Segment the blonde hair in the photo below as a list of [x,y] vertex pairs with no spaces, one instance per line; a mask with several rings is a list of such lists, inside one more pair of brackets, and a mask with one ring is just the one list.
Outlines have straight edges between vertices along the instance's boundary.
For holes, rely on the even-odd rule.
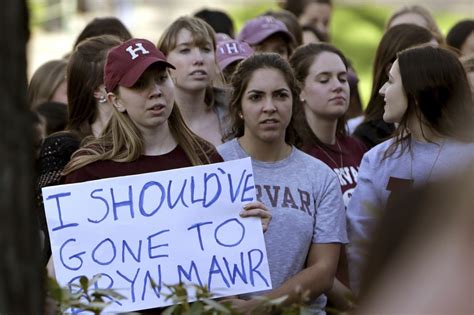
[[[157,48],[167,56],[168,56],[171,51],[177,47],[177,38],[180,31],[184,29],[188,30],[191,34],[193,38],[193,44],[199,47],[204,46],[211,42],[215,57],[216,37],[215,32],[211,26],[203,20],[195,17],[183,16],[174,21],[163,33],[157,44]],[[213,108],[215,104],[215,97],[211,85],[206,89],[205,102],[209,108]],[[220,71],[219,72],[220,77],[218,79],[222,82],[226,81]],[[215,68],[219,69],[216,60],[215,63]]]
[[408,13],[412,13],[416,14],[420,16],[425,20],[427,25],[427,29],[431,31],[436,40],[440,44],[444,44],[445,40],[443,35],[440,30],[433,16],[429,10],[424,7],[417,5],[413,5],[411,6],[404,6],[399,9],[392,14],[388,20],[385,28],[388,29],[394,19],[400,16]]
[[[63,170],[63,176],[94,162],[101,160],[111,160],[117,162],[132,162],[138,159],[143,152],[143,145],[142,136],[139,130],[127,113],[120,112],[113,106],[113,112],[109,122],[99,138],[95,138],[91,136],[84,139],[83,147],[74,153],[70,161]],[[185,123],[179,110],[175,104],[168,120],[171,133],[179,145],[183,150],[193,165],[200,165],[212,163],[208,157],[216,151],[213,145],[194,134]]]

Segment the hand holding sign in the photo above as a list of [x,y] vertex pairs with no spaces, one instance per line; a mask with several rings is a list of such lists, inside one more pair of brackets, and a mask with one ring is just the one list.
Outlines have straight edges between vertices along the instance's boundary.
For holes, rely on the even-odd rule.
[[[255,191],[250,158],[228,162],[168,171],[99,180],[82,183],[43,188],[43,194],[56,274],[59,284],[64,285],[77,282],[82,274],[90,278],[98,274],[102,275],[97,287],[114,289],[128,299],[113,302],[105,311],[123,312],[168,305],[171,301],[165,301],[164,296],[168,293],[165,284],[173,285],[180,282],[207,286],[215,296],[225,296],[272,289],[261,224],[266,228],[271,217],[264,205],[255,201]],[[238,215],[246,204],[244,215]]]

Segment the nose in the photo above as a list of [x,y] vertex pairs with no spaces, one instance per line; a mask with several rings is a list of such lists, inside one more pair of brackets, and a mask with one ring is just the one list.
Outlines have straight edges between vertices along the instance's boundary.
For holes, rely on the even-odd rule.
[[386,87],[386,83],[380,88],[379,93],[381,96],[385,96]]
[[337,78],[335,78],[335,82],[333,86],[334,90],[339,91],[341,91],[346,83],[347,81],[346,82],[342,82]]
[[271,113],[276,112],[276,107],[274,103],[272,98],[268,98],[267,100],[266,98],[263,108],[263,112],[267,113]]
[[162,96],[162,92],[161,87],[158,83],[154,82],[152,84],[151,91],[149,97],[152,98],[158,98]]
[[193,64],[199,64],[199,65],[203,64],[203,57],[201,51],[199,47],[194,47],[194,51],[193,56],[194,57]]

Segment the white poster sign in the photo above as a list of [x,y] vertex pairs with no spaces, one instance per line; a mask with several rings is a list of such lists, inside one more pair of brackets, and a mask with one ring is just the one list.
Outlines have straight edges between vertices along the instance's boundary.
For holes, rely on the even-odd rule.
[[173,285],[181,282],[206,286],[216,296],[225,296],[271,289],[271,282],[260,218],[241,218],[239,214],[245,204],[255,200],[255,186],[250,158],[240,160],[152,173],[104,179],[74,184],[54,186],[43,188],[43,196],[57,281],[63,286],[78,282],[81,275],[86,275],[89,279],[98,274],[102,275],[97,285],[100,289],[111,288],[127,298],[122,300],[114,300],[105,311],[123,312],[170,305],[170,300],[165,301],[165,296],[169,291],[165,285]]

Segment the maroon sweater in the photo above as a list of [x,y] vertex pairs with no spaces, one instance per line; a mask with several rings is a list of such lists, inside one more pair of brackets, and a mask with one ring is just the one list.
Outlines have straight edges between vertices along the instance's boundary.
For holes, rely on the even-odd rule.
[[[136,160],[132,162],[117,162],[109,160],[105,160],[99,161],[89,164],[66,175],[63,181],[64,184],[75,183],[106,178],[139,174],[180,168],[193,166],[183,149],[178,145],[176,148],[166,154],[154,156],[148,156],[142,155]],[[210,157],[211,163],[223,162],[222,157],[215,151]]]

